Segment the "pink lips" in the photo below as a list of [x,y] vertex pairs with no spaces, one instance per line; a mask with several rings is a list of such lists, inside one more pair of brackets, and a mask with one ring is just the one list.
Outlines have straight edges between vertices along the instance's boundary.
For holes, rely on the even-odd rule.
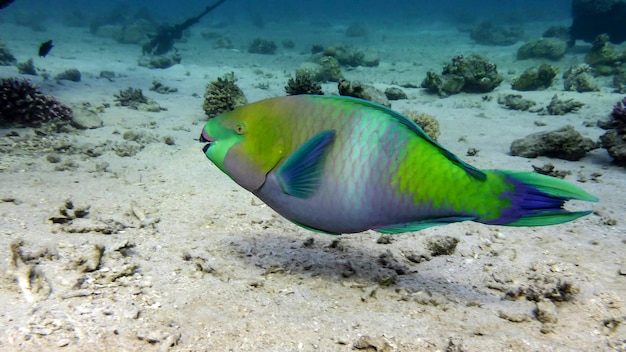
[[206,153],[212,142],[216,141],[215,140],[209,136],[207,132],[203,129],[201,133],[201,135],[199,139],[200,142],[207,143],[203,148],[203,152]]

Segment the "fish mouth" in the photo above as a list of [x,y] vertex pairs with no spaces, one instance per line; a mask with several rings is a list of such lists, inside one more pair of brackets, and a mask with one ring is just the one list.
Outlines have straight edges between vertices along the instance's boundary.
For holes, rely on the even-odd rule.
[[206,131],[207,130],[203,130],[199,138],[199,142],[203,143],[207,143],[206,144],[203,148],[203,152],[206,154],[207,151],[213,142],[215,142],[215,139],[211,138]]

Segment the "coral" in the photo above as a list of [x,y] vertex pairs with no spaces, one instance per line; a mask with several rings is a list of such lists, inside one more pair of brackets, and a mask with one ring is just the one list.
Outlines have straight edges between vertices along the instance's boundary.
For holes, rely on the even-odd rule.
[[310,62],[303,63],[296,71],[296,75],[301,74],[307,74],[312,76],[315,81],[320,82],[329,82],[327,81],[337,82],[344,77],[341,72],[341,68],[338,62],[334,57],[328,56],[323,56],[318,59],[316,63]]
[[613,44],[609,43],[609,36],[605,34],[602,34],[596,37],[590,50],[585,54],[585,62],[591,66],[596,74],[603,75],[610,75],[626,68],[626,64],[624,62],[626,59],[626,51],[621,50]]
[[313,76],[309,73],[303,72],[297,72],[295,78],[290,78],[285,89],[286,93],[289,95],[307,94],[322,95],[324,94],[321,88],[320,84],[315,81]]
[[475,26],[470,33],[470,38],[479,44],[490,45],[499,45],[504,46],[513,45],[522,38],[524,34],[522,29],[518,27],[510,27],[508,28],[494,25],[494,24],[488,21],[483,21]]
[[19,63],[17,64],[18,72],[22,74],[33,75],[37,76],[37,72],[33,62],[33,58],[29,58],[26,62]]
[[50,122],[57,124],[64,124],[69,122],[72,118],[72,109],[58,101],[53,97],[45,95],[39,91],[38,87],[32,84],[27,80],[21,80],[17,78],[7,78],[0,81],[0,123],[4,125],[15,126],[40,127],[42,124]]
[[626,165],[626,96],[621,101],[617,102],[611,113],[612,118],[608,127],[610,127],[607,132],[600,137],[602,147],[606,149],[609,154],[613,158],[615,162],[621,165]]
[[1,40],[0,43],[0,66],[8,66],[13,65],[17,63],[16,59],[10,51]]
[[250,44],[248,48],[248,53],[266,54],[270,55],[276,53],[277,47],[276,43],[272,41],[266,40],[259,38],[255,38]]
[[498,74],[496,65],[479,55],[470,55],[469,57],[457,56],[452,58],[452,62],[444,67],[440,76],[431,71],[427,73],[426,79],[422,82],[421,86],[430,92],[445,96],[458,93],[462,91],[470,93],[484,93],[489,92],[496,88],[503,80],[502,76]]
[[81,79],[81,74],[79,70],[77,69],[73,68],[65,71],[59,74],[54,78],[57,80],[68,80],[76,82],[79,82]]
[[589,138],[585,138],[571,126],[569,125],[555,131],[534,133],[523,138],[513,141],[510,147],[511,154],[515,156],[520,156],[528,158],[534,158],[540,156],[545,156],[574,161],[579,160],[585,156],[591,150],[596,148],[596,143]]
[[114,100],[118,102],[116,105],[120,106],[124,106],[128,107],[132,109],[146,111],[154,112],[158,112],[166,109],[159,106],[155,101],[148,97],[144,96],[142,90],[130,87],[125,90],[120,90],[118,94],[114,94]]
[[559,99],[556,93],[551,100],[551,101],[547,107],[547,110],[550,115],[563,115],[577,110],[584,106],[584,103],[578,102],[572,99],[564,100]]
[[520,91],[543,90],[549,87],[559,70],[555,67],[547,64],[543,64],[538,67],[529,68],[519,76],[512,79],[512,89]]
[[406,111],[402,114],[409,118],[424,130],[424,132],[434,140],[437,140],[440,135],[440,126],[438,120],[434,116],[427,114],[414,111]]
[[531,100],[523,99],[522,95],[514,94],[509,94],[505,96],[500,96],[498,99],[498,103],[505,106],[510,109],[514,110],[518,110],[525,111],[529,109],[537,103]]
[[236,108],[247,104],[247,100],[242,90],[235,84],[236,80],[234,73],[230,72],[219,78],[215,81],[209,83],[206,88],[205,99],[203,104],[203,108],[206,114],[210,118],[216,116],[224,112],[232,110]]
[[321,67],[320,75],[324,78],[324,81],[330,81],[337,82],[344,77],[341,72],[340,66],[338,62],[334,57],[329,56],[325,56],[319,59],[319,63]]
[[544,58],[552,60],[557,60],[563,57],[567,49],[567,42],[561,39],[555,38],[542,38],[535,40],[531,40],[520,47],[517,52],[517,59],[522,60],[532,58]]
[[347,80],[343,79],[338,84],[338,90],[340,95],[354,97],[374,102],[384,106],[390,107],[391,105],[384,93],[372,86],[363,84],[361,82],[355,81],[351,82]]
[[593,91],[599,91],[600,89],[590,72],[591,70],[590,66],[583,64],[581,65],[575,65],[571,66],[568,70],[563,73],[564,85],[564,89],[567,91],[588,92]]

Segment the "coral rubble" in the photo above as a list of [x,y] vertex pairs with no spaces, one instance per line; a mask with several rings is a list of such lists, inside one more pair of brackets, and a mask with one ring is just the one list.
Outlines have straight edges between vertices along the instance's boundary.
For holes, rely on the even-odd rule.
[[559,70],[555,67],[547,64],[543,64],[538,67],[532,67],[523,72],[520,76],[513,78],[511,83],[514,90],[522,91],[543,90],[549,87],[556,76]]
[[570,112],[576,111],[585,105],[583,103],[579,102],[572,99],[564,100],[559,99],[557,95],[555,94],[548,105],[547,110],[550,115],[564,115]]
[[138,110],[154,112],[158,112],[166,109],[162,107],[152,99],[144,96],[142,90],[130,87],[125,90],[120,90],[118,94],[114,94],[114,99],[118,103],[115,105],[121,106],[125,106],[135,110]]
[[585,138],[571,126],[568,125],[560,129],[548,132],[538,132],[516,140],[511,144],[510,149],[512,155],[530,158],[534,158],[540,156],[545,156],[574,161],[579,160],[585,156],[591,150],[596,148],[596,143],[589,138]]
[[555,38],[542,38],[535,40],[531,40],[520,47],[517,52],[517,58],[521,60],[533,58],[544,58],[552,60],[557,60],[563,57],[567,49],[567,42],[561,39]]
[[594,74],[603,75],[609,75],[620,72],[626,71],[626,50],[622,50],[615,45],[609,42],[609,36],[605,34],[602,34],[596,37],[591,48],[585,56],[585,62],[593,68]]
[[498,74],[496,65],[479,55],[471,55],[467,57],[461,55],[452,58],[452,62],[446,65],[442,71],[442,75],[429,71],[421,86],[430,92],[438,94],[443,97],[461,92],[476,93],[484,93],[489,92],[496,88],[503,80],[502,76]]
[[42,124],[50,122],[64,124],[71,121],[73,115],[72,109],[57,100],[53,97],[41,93],[37,87],[27,80],[21,80],[17,78],[8,78],[0,80],[0,124],[4,125],[13,126],[40,127]]
[[596,84],[594,79],[591,73],[591,66],[584,64],[580,65],[573,65],[567,70],[563,73],[564,85],[564,90],[569,91],[585,92],[598,91],[600,90],[599,86]]
[[522,95],[516,94],[509,94],[504,96],[500,96],[497,101],[501,105],[503,105],[512,110],[518,110],[525,111],[536,105],[536,102],[523,98]]
[[357,81],[350,81],[343,79],[338,84],[338,90],[340,95],[354,97],[374,102],[384,106],[390,107],[391,105],[384,93],[374,87],[369,85],[363,84]]

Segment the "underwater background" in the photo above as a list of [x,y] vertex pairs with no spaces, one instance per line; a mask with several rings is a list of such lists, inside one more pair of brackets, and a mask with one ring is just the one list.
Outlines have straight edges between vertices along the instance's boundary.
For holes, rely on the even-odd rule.
[[[276,1],[228,0],[204,14],[213,1],[82,1],[0,0],[0,302],[0,351],[66,350],[73,351],[614,351],[626,351],[626,96],[626,0],[482,1]],[[399,235],[384,235],[372,231],[336,236],[314,233],[291,223],[234,182],[207,159],[199,139],[204,124],[217,114],[264,99],[302,93],[357,96],[389,107],[416,122],[432,138],[467,163],[481,169],[505,169],[535,172],[560,178],[599,198],[598,203],[568,202],[566,210],[593,212],[570,223],[540,227],[504,227],[462,222]]]

